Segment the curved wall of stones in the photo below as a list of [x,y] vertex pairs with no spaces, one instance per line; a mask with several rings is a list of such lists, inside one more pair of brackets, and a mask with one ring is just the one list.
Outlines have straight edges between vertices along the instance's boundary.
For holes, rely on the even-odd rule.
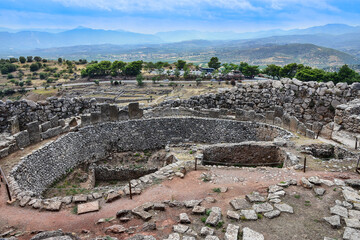
[[82,128],[77,132],[71,132],[50,143],[35,151],[31,154],[23,158],[19,164],[11,171],[9,178],[13,192],[16,195],[22,192],[26,192],[26,195],[39,196],[50,186],[57,180],[67,174],[68,170],[76,167],[78,164],[95,162],[107,156],[110,150],[125,151],[136,151],[148,149],[159,149],[170,143],[190,142],[209,143],[237,143],[247,141],[270,141],[277,137],[288,138],[291,134],[284,130],[267,124],[219,119],[195,118],[154,118],[146,120],[134,120],[119,122],[111,122],[99,124]]
[[318,122],[327,123],[332,122],[335,115],[335,110],[338,105],[343,104],[355,99],[360,98],[360,83],[353,83],[351,86],[346,83],[339,83],[335,85],[333,82],[322,83],[316,82],[304,82],[294,79],[282,79],[279,81],[271,80],[252,82],[254,83],[238,84],[236,88],[226,89],[216,94],[209,94],[192,97],[186,100],[173,100],[162,103],[162,105],[169,105],[173,107],[177,107],[182,106],[188,108],[192,108],[197,107],[210,109],[215,108],[240,109],[245,110],[253,110],[257,113],[263,113],[269,111],[283,112],[295,117],[305,123],[311,123]]

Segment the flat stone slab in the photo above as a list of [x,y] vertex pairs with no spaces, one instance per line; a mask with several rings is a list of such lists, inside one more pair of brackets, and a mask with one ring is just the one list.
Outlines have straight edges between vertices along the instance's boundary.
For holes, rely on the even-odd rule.
[[333,214],[338,215],[344,218],[348,218],[348,210],[344,207],[336,205],[334,207],[330,208],[330,213]]
[[265,197],[261,196],[258,192],[253,192],[253,193],[246,195],[246,199],[250,202],[264,202],[266,201]]
[[350,220],[351,219],[359,219],[360,221],[360,211],[356,210],[349,210],[348,212]]
[[177,233],[173,233],[169,235],[167,239],[163,239],[166,240],[180,240],[181,239],[179,234]]
[[121,196],[120,194],[116,192],[111,192],[113,193],[109,193],[106,198],[106,202],[111,202],[116,200],[120,198]]
[[245,220],[257,220],[258,218],[257,214],[256,214],[255,210],[241,210],[241,217],[245,218]]
[[210,214],[206,220],[205,224],[208,224],[212,226],[216,226],[218,224],[222,217],[221,210],[221,209],[217,207],[213,207],[211,210]]
[[202,227],[200,233],[201,236],[206,236],[215,234],[214,233],[214,229],[207,227]]
[[279,211],[289,213],[294,213],[293,209],[294,208],[289,205],[284,203],[282,204],[274,204],[274,207],[278,209]]
[[174,225],[173,228],[174,232],[180,233],[182,234],[186,232],[189,228],[189,226],[181,224],[176,224],[178,225]]
[[247,227],[246,226],[243,230],[243,238],[241,239],[246,240],[264,240],[264,236],[261,234]]
[[315,195],[318,196],[323,196],[324,195],[326,190],[323,188],[314,188]]
[[45,207],[46,210],[51,211],[59,211],[61,208],[62,202],[60,201],[55,201],[51,202],[47,205]]
[[345,221],[346,226],[349,227],[353,228],[360,229],[360,221],[357,219],[344,219]]
[[349,180],[345,180],[345,183],[350,186],[356,188],[360,188],[360,179],[347,179]]
[[224,239],[227,240],[236,240],[238,239],[239,227],[239,226],[232,224],[228,224],[225,234]]
[[343,190],[342,193],[344,197],[347,202],[356,203],[360,203],[360,195],[356,192],[347,190]]
[[180,213],[179,217],[180,219],[180,223],[185,223],[186,224],[191,223],[191,221],[187,214],[185,213]]
[[105,232],[109,231],[113,233],[122,233],[126,231],[126,228],[122,225],[113,225],[111,226],[110,226],[106,228],[105,227]]
[[234,199],[230,201],[230,205],[236,210],[246,209],[250,207],[251,207],[251,206],[247,200],[245,199],[237,198],[235,199]]
[[329,187],[330,187],[334,186],[334,182],[329,180],[321,179],[320,178],[321,183]]
[[327,217],[322,218],[327,222],[334,228],[336,228],[341,227],[340,216],[338,215],[333,215],[335,216]]
[[268,191],[269,193],[273,193],[283,190],[284,188],[280,186],[276,185],[271,185],[270,187],[269,185]]
[[202,200],[191,200],[187,201],[184,201],[185,207],[190,208],[192,208],[196,206],[201,204]]
[[360,239],[360,231],[349,227],[345,227],[345,230],[343,235],[343,239],[346,240],[356,240]]
[[301,185],[305,188],[311,189],[313,188],[313,184],[308,181],[309,180],[304,177],[302,177],[300,183],[301,181]]
[[232,219],[239,220],[240,218],[240,214],[234,211],[228,210],[227,213],[227,218]]
[[280,216],[280,213],[282,213],[278,210],[274,210],[269,212],[264,213],[264,216],[271,219]]
[[165,204],[161,203],[154,203],[153,208],[155,210],[161,211],[165,211]]
[[206,210],[206,208],[204,207],[199,206],[195,206],[192,211],[193,214],[205,214]]
[[99,202],[98,200],[96,201],[90,202],[82,204],[78,204],[77,209],[77,214],[81,214],[97,211],[99,210]]
[[273,206],[271,204],[267,203],[264,203],[260,204],[255,204],[253,205],[253,209],[254,209],[256,213],[263,213],[268,212],[273,210]]
[[77,195],[73,196],[73,201],[74,203],[85,202],[87,201],[87,196],[85,195]]
[[133,211],[132,209],[132,214],[141,218],[142,220],[147,221],[151,219],[152,217],[153,216],[149,213],[143,210],[135,209]]
[[321,183],[321,181],[319,177],[317,176],[311,176],[313,177],[309,177],[308,180],[309,182],[316,185],[320,185]]

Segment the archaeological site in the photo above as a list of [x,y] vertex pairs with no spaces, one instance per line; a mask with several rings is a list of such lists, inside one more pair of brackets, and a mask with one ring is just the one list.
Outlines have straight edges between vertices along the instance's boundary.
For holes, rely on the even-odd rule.
[[246,81],[223,87],[211,92],[180,98],[169,96],[173,89],[164,92],[161,100],[145,104],[131,99],[120,103],[89,96],[74,96],[52,97],[40,101],[22,100],[0,101],[0,167],[1,171],[0,196],[0,239],[65,240],[77,239],[182,240],[238,240],[309,240],[360,239],[360,83],[305,82],[295,79],[283,78],[279,80]]

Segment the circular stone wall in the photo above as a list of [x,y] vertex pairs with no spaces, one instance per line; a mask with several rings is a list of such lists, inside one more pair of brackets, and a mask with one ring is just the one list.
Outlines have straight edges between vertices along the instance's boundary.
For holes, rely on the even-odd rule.
[[237,143],[247,141],[271,141],[278,137],[290,137],[290,133],[278,127],[260,123],[235,121],[231,120],[218,119],[196,118],[190,117],[188,118],[156,118],[144,120],[134,120],[119,122],[112,122],[99,124],[82,128],[77,132],[72,132],[67,134],[35,151],[31,154],[23,158],[19,164],[11,171],[9,178],[13,192],[16,195],[22,192],[26,192],[26,195],[39,196],[56,181],[63,177],[70,170],[82,163],[90,163],[95,162],[107,156],[111,150],[124,151],[139,151],[149,149],[159,149],[170,143],[175,144],[182,142],[207,143],[211,144],[220,143]]

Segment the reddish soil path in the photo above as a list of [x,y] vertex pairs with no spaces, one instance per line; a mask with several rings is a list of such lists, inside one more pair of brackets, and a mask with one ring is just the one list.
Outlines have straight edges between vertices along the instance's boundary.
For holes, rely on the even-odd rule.
[[[267,168],[266,170],[256,169],[236,169],[232,170],[215,168],[210,171],[217,175],[217,183],[203,182],[200,178],[202,171],[193,171],[188,173],[184,179],[176,178],[172,180],[166,180],[145,190],[140,196],[134,196],[133,201],[128,198],[123,198],[109,204],[102,205],[101,211],[78,216],[72,213],[70,208],[66,208],[58,212],[39,211],[31,208],[24,208],[12,206],[6,204],[7,196],[3,184],[0,189],[0,230],[5,228],[5,226],[14,226],[20,231],[52,230],[61,229],[67,232],[72,232],[80,234],[83,229],[91,230],[92,235],[104,235],[104,226],[111,224],[94,225],[101,218],[107,218],[115,215],[118,210],[125,209],[131,209],[140,205],[146,202],[154,201],[173,200],[184,200],[201,199],[210,196],[214,197],[217,201],[216,205],[225,209],[229,207],[229,202],[232,198],[250,193],[254,191],[266,192],[266,188],[270,185],[278,183],[279,179],[284,180],[294,178],[299,179],[303,176],[312,176],[317,175],[329,179],[340,177],[348,177],[359,178],[355,173],[341,173],[319,172],[310,171],[305,174],[301,172],[272,168]],[[211,189],[223,186],[229,187],[229,191],[222,194],[215,194]],[[244,178],[245,182],[233,182],[233,177]],[[159,224],[174,224],[174,220],[168,219]],[[18,238],[27,240],[32,236],[28,233]],[[171,210],[167,216],[171,219]],[[202,204],[206,207],[208,204]]]

